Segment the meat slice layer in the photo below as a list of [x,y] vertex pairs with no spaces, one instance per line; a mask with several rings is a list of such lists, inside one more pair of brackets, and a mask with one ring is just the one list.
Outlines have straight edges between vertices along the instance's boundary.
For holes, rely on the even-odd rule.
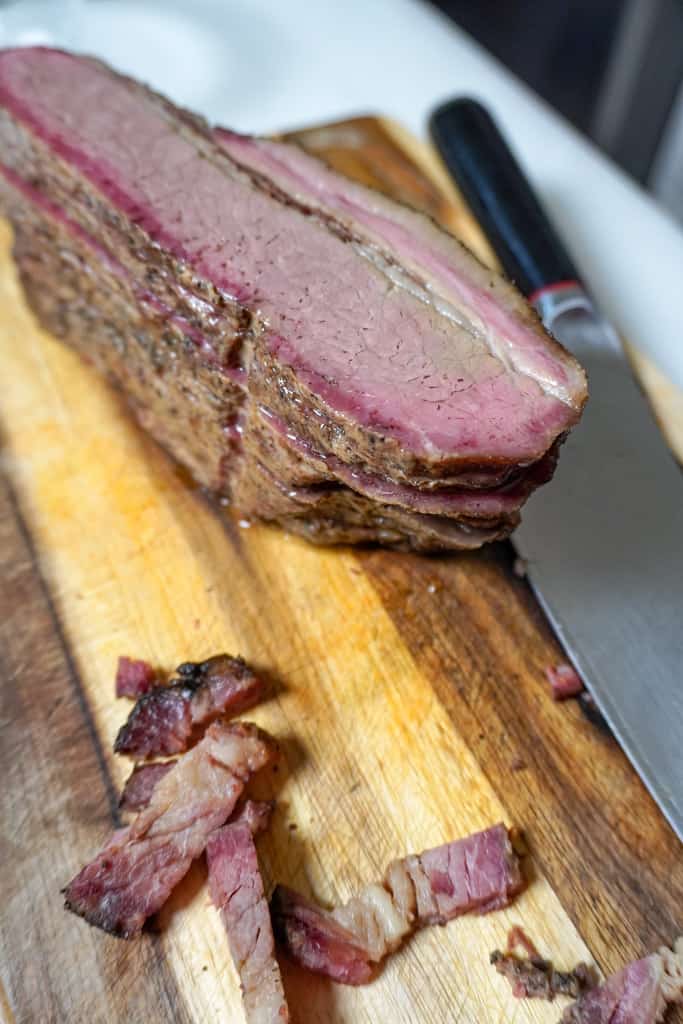
[[276,936],[292,958],[303,966],[348,984],[362,984],[372,977],[372,967],[397,947],[413,929],[436,923],[443,923],[468,912],[484,913],[507,905],[524,885],[519,863],[504,826],[499,824],[481,832],[427,851],[395,861],[389,866],[383,884],[371,884],[342,906],[328,913],[290,890],[278,887],[274,893],[272,905]]
[[210,834],[230,816],[249,777],[268,763],[275,753],[274,741],[254,725],[241,722],[227,725],[217,722],[210,726],[202,740],[175,765],[156,785],[150,803],[127,828],[118,830],[92,861],[83,868],[64,890],[66,907],[102,929],[127,939],[139,933],[146,919],[161,908],[175,886],[185,875],[194,859],[202,853]]
[[226,929],[232,957],[240,977],[245,1015],[248,1024],[283,1024],[290,1019],[276,957],[269,908],[265,896],[251,829],[247,820],[226,825],[212,834],[207,845],[207,859],[209,875],[209,887],[213,903],[220,912]]

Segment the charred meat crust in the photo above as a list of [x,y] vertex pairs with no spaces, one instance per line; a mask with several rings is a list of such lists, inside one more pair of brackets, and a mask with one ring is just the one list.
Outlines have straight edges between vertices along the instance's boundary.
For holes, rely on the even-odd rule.
[[182,753],[190,745],[194,730],[205,725],[217,716],[235,715],[251,707],[263,697],[264,684],[243,659],[221,654],[201,663],[186,662],[177,668],[178,677],[165,686],[156,687],[138,700],[118,734],[114,746],[114,751],[141,759]]
[[565,972],[556,970],[551,961],[535,956],[523,958],[495,949],[490,956],[490,962],[495,968],[497,972],[503,975],[512,987],[513,995],[517,998],[538,998],[553,1002],[556,995],[570,996],[575,999],[595,984],[594,970],[584,963],[580,963],[570,971]]

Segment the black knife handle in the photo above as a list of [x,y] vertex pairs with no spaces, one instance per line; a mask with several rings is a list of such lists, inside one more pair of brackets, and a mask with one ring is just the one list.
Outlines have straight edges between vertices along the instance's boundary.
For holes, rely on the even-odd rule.
[[556,233],[525,175],[489,113],[479,102],[469,98],[459,98],[440,105],[430,117],[429,128],[434,143],[496,253],[507,275],[529,299],[551,286],[579,280],[578,273],[564,245]]

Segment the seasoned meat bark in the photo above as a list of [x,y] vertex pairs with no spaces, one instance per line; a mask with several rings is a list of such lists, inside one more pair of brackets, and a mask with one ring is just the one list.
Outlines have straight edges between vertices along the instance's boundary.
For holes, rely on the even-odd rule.
[[271,760],[275,752],[275,742],[255,726],[247,723],[224,724],[217,722],[210,726],[202,740],[175,765],[156,785],[149,804],[128,827],[117,831],[92,861],[83,868],[64,890],[66,907],[102,929],[125,939],[139,934],[146,919],[161,908],[175,886],[185,875],[194,859],[203,852],[210,834],[224,823],[232,812],[249,778]]
[[[586,396],[584,375],[574,360],[544,333],[535,315],[510,285],[481,266],[465,249],[426,218],[347,181],[292,147],[213,131],[205,123],[96,62],[43,48],[0,53],[0,137],[4,206],[17,228],[17,259],[26,292],[42,321],[98,365],[128,394],[141,422],[209,488],[228,498],[244,513],[274,519],[316,541],[374,540],[407,548],[472,547],[511,531],[528,492],[551,475],[559,443],[578,418]],[[246,423],[281,448],[279,470],[255,458]],[[303,463],[312,475],[304,494],[295,478]]]
[[362,984],[371,979],[373,966],[395,949],[413,929],[433,924],[442,924],[468,912],[483,913],[506,906],[524,885],[519,863],[504,826],[500,824],[482,832],[394,862],[389,866],[383,883],[369,885],[356,897],[331,912],[326,912],[290,890],[278,886],[273,896],[272,909],[276,936],[293,960],[310,969],[347,984]]
[[498,972],[507,979],[516,998],[538,998],[553,1002],[556,995],[570,996],[575,999],[593,985],[592,972],[586,964],[581,963],[569,971],[559,971],[554,968],[552,962],[536,955],[523,958],[496,949],[491,955],[490,961]]

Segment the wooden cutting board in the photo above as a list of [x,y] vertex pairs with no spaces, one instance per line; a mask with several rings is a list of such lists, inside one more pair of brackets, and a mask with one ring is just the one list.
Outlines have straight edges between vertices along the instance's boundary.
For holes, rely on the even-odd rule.
[[[129,707],[112,696],[118,654],[141,656],[167,668],[223,650],[242,654],[268,675],[274,696],[249,716],[278,736],[285,752],[282,768],[261,781],[261,790],[278,798],[272,831],[260,841],[264,874],[330,901],[344,899],[365,882],[379,878],[390,858],[446,841],[503,819],[524,829],[530,850],[528,889],[509,910],[423,931],[391,958],[376,983],[354,991],[284,965],[285,985],[298,1022],[555,1022],[562,1006],[515,1002],[487,958],[518,922],[561,967],[592,957],[605,973],[683,932],[683,871],[680,846],[613,739],[573,701],[559,706],[550,700],[543,668],[563,657],[526,584],[512,573],[512,551],[506,544],[463,556],[423,557],[388,552],[317,549],[278,530],[227,520],[188,487],[185,476],[128,418],[123,402],[72,353],[39,330],[21,299],[9,255],[10,231],[2,224],[0,266],[3,458],[0,521],[2,588],[0,615],[1,699],[0,1020],[16,1024],[241,1021],[239,989],[218,916],[208,902],[203,863],[193,867],[155,927],[131,944],[110,938],[63,911],[60,889],[95,851],[116,821],[117,792],[130,766],[112,755],[112,740]],[[387,123],[365,118],[298,134],[301,140],[345,171],[425,208],[486,255],[477,228],[427,152]],[[675,437],[681,399],[657,377],[660,412]]]

